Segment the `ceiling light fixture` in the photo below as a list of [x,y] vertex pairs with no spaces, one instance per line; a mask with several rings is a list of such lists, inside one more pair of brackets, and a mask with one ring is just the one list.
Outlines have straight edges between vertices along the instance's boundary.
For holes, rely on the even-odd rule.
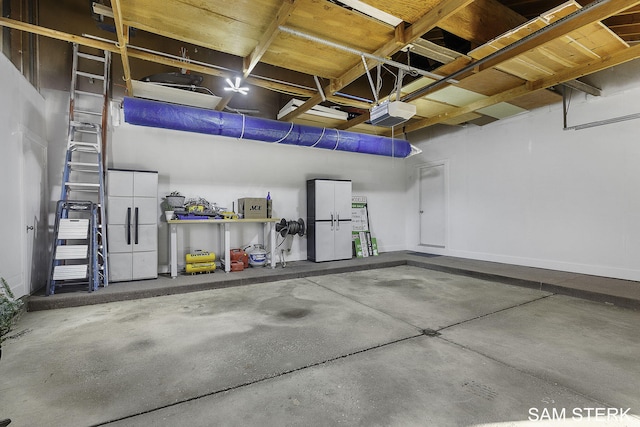
[[228,78],[226,80],[229,86],[224,88],[225,91],[230,91],[238,93],[240,93],[243,95],[247,95],[249,88],[245,86],[244,87],[240,87],[241,82],[242,84],[242,80],[240,77],[236,77],[234,82],[230,81],[232,80]]
[[344,4],[364,14],[374,18],[380,21],[388,24],[394,27],[398,26],[403,20],[374,7],[369,5],[362,1],[358,0],[339,0]]
[[[345,121],[348,119],[348,113],[337,109],[326,107],[320,105],[316,105],[309,110],[304,113],[343,121]],[[296,109],[300,106],[304,104],[304,101],[293,98],[278,112],[277,118],[280,119]]]

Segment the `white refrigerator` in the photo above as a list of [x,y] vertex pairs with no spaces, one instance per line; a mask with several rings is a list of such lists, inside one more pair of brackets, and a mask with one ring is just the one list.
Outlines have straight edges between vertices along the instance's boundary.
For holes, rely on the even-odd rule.
[[348,180],[313,179],[307,181],[307,259],[316,262],[348,259],[352,258],[352,235],[351,212],[352,181]]

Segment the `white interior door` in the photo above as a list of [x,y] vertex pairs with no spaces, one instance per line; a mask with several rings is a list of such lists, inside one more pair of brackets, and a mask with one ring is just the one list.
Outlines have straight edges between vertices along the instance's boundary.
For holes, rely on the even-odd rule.
[[23,242],[22,269],[22,286],[15,290],[16,297],[20,297],[38,289],[46,284],[48,268],[47,233],[47,218],[45,201],[48,200],[47,194],[46,169],[47,151],[46,146],[23,133],[22,146],[22,176],[21,185],[22,209],[22,231],[24,238]]
[[420,168],[420,203],[419,212],[420,240],[419,244],[423,246],[442,248],[446,248],[447,225],[447,221],[446,217],[447,213],[447,190],[446,165],[443,163],[426,166]]

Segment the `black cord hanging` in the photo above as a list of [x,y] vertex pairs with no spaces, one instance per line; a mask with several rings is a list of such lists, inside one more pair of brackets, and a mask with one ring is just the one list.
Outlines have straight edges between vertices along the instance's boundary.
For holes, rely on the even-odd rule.
[[280,233],[282,237],[286,237],[287,234],[294,235],[298,234],[299,236],[303,236],[305,232],[305,225],[304,221],[301,217],[296,221],[288,221],[284,218],[278,223],[276,223],[276,232]]

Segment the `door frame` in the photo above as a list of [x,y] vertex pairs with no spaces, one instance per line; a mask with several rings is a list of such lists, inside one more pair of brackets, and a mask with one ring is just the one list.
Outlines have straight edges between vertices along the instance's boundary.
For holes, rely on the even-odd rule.
[[[49,198],[48,173],[48,144],[39,136],[26,129],[22,129],[18,133],[20,137],[20,176],[19,180],[20,196],[20,228],[22,236],[21,243],[21,286],[14,290],[17,297],[30,294],[46,284],[50,253],[49,242],[48,206]],[[37,229],[26,230],[28,226],[34,225],[26,219],[29,193],[26,189],[26,175],[30,172],[26,167],[24,154],[28,144],[31,151],[35,148],[39,149],[43,161],[41,173],[42,198],[40,202],[40,221],[35,225]],[[26,253],[30,246],[27,239],[33,239],[31,257]]]
[[[450,162],[448,158],[439,160],[422,163],[415,166],[415,174],[416,202],[417,202],[415,215],[416,221],[415,223],[417,232],[415,234],[414,245],[416,252],[439,254],[446,254],[449,249],[450,243],[450,226],[449,213],[450,189],[449,174]],[[420,209],[422,205],[422,185],[421,178],[422,170],[443,165],[444,177],[444,247],[437,245],[432,245],[422,244],[420,240],[421,232],[421,214]]]

